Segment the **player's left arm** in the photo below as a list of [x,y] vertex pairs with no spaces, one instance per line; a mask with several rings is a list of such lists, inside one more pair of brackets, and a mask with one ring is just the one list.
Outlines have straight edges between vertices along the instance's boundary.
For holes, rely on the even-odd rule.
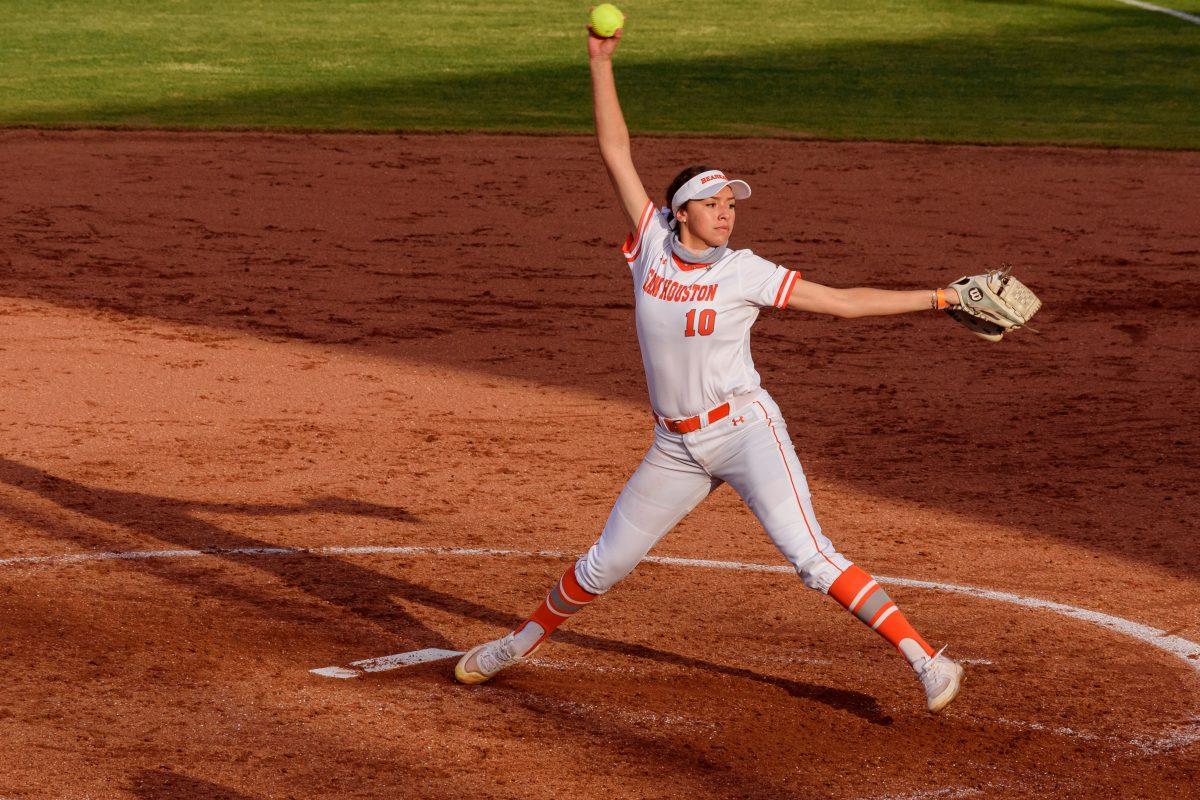
[[[853,288],[834,288],[799,278],[792,289],[786,306],[791,309],[831,315],[844,318],[891,315],[935,309],[936,297],[935,290],[887,290],[863,287]],[[948,287],[942,290],[945,301],[952,306],[960,304],[956,289]]]

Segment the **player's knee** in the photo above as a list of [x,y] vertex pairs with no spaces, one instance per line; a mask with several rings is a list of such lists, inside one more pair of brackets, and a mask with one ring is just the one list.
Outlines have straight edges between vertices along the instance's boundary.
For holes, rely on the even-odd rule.
[[795,566],[805,586],[827,595],[831,585],[851,563],[851,562],[831,547],[818,554]]
[[603,594],[611,585],[604,578],[603,572],[590,558],[590,551],[577,561],[575,568],[575,575],[576,579],[584,589],[594,594]]
[[632,490],[627,486],[620,499],[613,509],[599,539],[577,563],[576,578],[587,591],[597,594],[605,592],[629,574],[645,556],[658,537],[647,534],[645,530],[631,522],[627,513],[627,494]]
[[632,571],[638,560],[615,558],[613,554],[594,545],[585,555],[578,560],[575,571],[576,578],[584,589],[595,594],[603,594]]

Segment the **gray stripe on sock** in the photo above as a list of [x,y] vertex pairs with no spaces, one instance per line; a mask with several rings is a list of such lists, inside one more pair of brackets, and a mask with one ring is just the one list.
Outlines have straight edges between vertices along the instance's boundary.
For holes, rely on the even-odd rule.
[[584,606],[568,602],[559,590],[559,586],[556,584],[551,591],[548,599],[553,607],[562,614],[572,614],[577,612]]
[[855,613],[858,618],[866,624],[870,624],[871,620],[886,603],[890,602],[890,598],[881,587],[875,589],[868,599],[865,601]]

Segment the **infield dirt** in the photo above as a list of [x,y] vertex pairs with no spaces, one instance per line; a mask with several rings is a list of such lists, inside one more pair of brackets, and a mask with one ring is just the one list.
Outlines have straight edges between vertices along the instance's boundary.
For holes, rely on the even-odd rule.
[[[0,396],[6,445],[0,459],[0,558],[97,551],[399,545],[580,552],[591,543],[651,436],[627,273],[617,248],[626,233],[587,137],[278,135],[7,131],[0,135]],[[942,717],[924,714],[920,688],[891,648],[794,577],[646,565],[565,627],[533,663],[478,689],[455,685],[446,661],[338,682],[308,669],[430,646],[456,650],[498,635],[534,608],[566,562],[548,558],[307,554],[0,565],[0,795],[13,798],[490,797],[730,798],[1190,797],[1200,770],[1200,667],[1083,622],[982,600],[911,588],[890,591],[929,640],[969,664],[965,691]],[[765,385],[784,409],[824,527],[844,553],[877,574],[982,586],[1104,611],[1200,641],[1200,553],[1196,546],[1200,389],[1200,228],[1196,221],[1200,153],[686,139],[637,140],[634,153],[655,196],[682,164],[713,162],[752,183],[733,242],[834,286],[931,287],[1006,260],[1046,302],[1036,327],[991,346],[935,314],[850,321],[770,312],[755,327],[754,352]],[[775,564],[781,560],[737,496],[723,487],[662,542],[656,554]]]

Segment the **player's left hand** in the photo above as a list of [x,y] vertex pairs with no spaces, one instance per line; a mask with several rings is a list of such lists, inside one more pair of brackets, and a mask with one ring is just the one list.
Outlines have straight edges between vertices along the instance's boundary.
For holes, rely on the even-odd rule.
[[1011,275],[1011,267],[1006,266],[1001,270],[990,270],[984,274],[962,277],[949,286],[958,294],[958,305],[945,310],[948,315],[980,337],[994,342],[1000,340],[1007,332],[1022,327],[1028,327],[1027,323],[1040,308],[1042,304],[1039,298],[1021,282]]

